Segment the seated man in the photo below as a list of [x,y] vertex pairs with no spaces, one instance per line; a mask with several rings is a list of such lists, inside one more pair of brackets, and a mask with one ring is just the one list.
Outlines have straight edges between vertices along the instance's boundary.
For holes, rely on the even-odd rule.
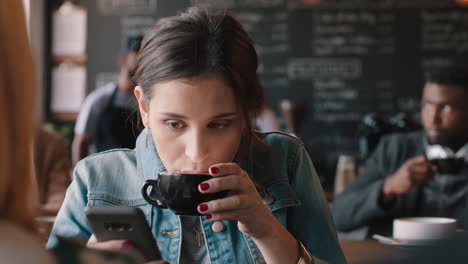
[[134,148],[137,136],[141,130],[138,126],[137,103],[136,99],[133,93],[134,86],[131,79],[136,69],[137,63],[137,54],[141,43],[142,37],[134,37],[128,39],[127,48],[127,55],[119,57],[120,71],[117,83],[110,83],[93,91],[85,100],[81,109],[75,125],[75,134],[72,146],[72,157],[73,165],[88,155],[88,150],[89,146],[94,146],[94,152],[99,152],[115,148]]
[[[421,114],[424,130],[405,134],[395,134],[384,137],[366,163],[365,169],[336,199],[332,207],[332,211],[336,227],[340,231],[350,231],[357,228],[368,226],[368,236],[376,233],[386,235],[392,235],[392,223],[395,218],[411,216],[436,216],[457,218],[461,228],[468,228],[468,209],[465,205],[468,192],[468,144],[468,70],[460,66],[452,65],[433,72],[429,74],[424,86],[421,103]],[[434,147],[445,155],[464,158],[466,164],[456,173],[440,173],[435,165],[428,160],[428,155]]]

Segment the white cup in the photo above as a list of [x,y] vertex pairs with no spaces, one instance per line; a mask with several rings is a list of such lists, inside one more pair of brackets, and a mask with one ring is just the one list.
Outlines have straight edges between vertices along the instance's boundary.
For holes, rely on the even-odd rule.
[[401,218],[393,220],[393,238],[400,240],[430,240],[445,239],[450,237],[454,235],[456,231],[456,219],[449,218],[435,217],[412,217],[410,218]]

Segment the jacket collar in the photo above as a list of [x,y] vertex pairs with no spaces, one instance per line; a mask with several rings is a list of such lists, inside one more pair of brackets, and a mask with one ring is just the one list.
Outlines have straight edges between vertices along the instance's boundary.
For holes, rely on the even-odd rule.
[[247,155],[240,163],[241,168],[245,170],[249,175],[254,182],[263,186],[267,185],[268,177],[266,176],[271,174],[267,171],[270,167],[270,151],[267,146],[258,135],[260,135],[257,133],[252,140],[252,143]]

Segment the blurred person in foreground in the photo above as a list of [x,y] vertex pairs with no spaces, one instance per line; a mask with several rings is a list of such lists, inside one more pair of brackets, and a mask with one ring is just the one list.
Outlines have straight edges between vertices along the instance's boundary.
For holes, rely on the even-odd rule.
[[104,151],[116,148],[134,148],[137,136],[141,130],[138,126],[138,116],[137,114],[138,104],[133,92],[134,85],[130,82],[136,69],[137,54],[142,40],[142,36],[130,37],[127,41],[126,54],[119,57],[120,70],[118,80],[97,88],[87,96],[82,106],[76,122],[74,130],[75,134],[72,146],[72,159],[73,165],[91,153]]
[[[366,163],[364,171],[333,201],[332,212],[336,226],[339,231],[349,231],[368,225],[367,237],[373,234],[391,235],[393,219],[401,217],[434,216],[456,218],[460,228],[468,229],[468,209],[465,204],[468,197],[468,143],[468,71],[465,65],[453,64],[431,71],[426,78],[421,100],[421,114],[424,130],[410,133],[389,135],[383,138]],[[443,171],[432,159],[434,158],[447,158],[458,161],[451,165],[454,169],[449,172]]]
[[67,240],[61,240],[60,246],[50,252],[46,251],[40,241],[35,221],[36,211],[39,207],[38,198],[38,190],[33,167],[33,141],[36,124],[34,116],[36,91],[34,67],[26,29],[24,11],[22,7],[22,1],[7,0],[0,2],[0,38],[5,41],[0,41],[0,59],[2,63],[0,69],[0,119],[3,123],[0,129],[0,263],[116,263],[141,263],[141,258],[130,248],[124,253],[90,250],[75,243]]

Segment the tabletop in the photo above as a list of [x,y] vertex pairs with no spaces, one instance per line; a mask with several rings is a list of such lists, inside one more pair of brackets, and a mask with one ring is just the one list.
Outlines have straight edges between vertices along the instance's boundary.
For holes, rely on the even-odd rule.
[[394,260],[396,264],[400,260],[408,257],[411,252],[403,248],[400,248],[395,246],[382,244],[375,240],[340,240],[340,244],[342,248],[344,254],[349,264],[353,264],[384,263],[392,263]]
[[375,240],[340,240],[340,244],[347,260],[348,264],[370,264],[376,263],[380,264],[399,263],[397,264],[406,263],[417,264],[422,263],[426,264],[433,263],[468,263],[468,246],[467,240],[455,240],[442,244],[423,247],[406,247],[383,244]]

